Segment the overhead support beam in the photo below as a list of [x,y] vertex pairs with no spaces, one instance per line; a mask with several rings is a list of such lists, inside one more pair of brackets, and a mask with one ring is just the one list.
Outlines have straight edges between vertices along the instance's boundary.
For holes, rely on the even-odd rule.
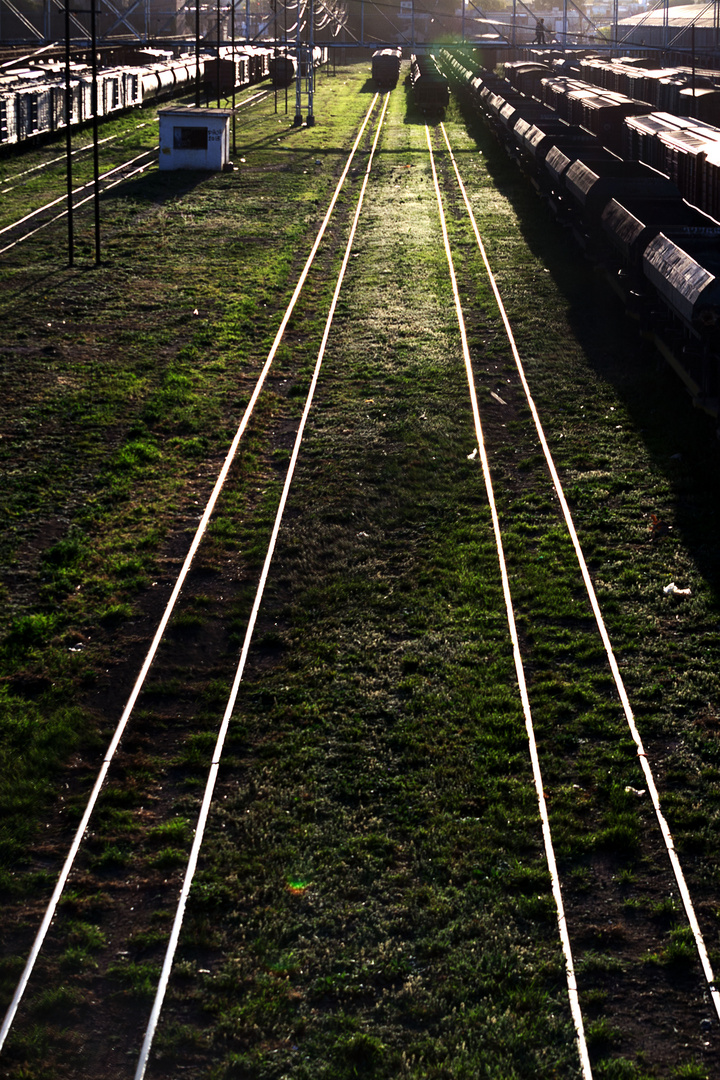
[[[87,27],[71,12],[70,15],[70,22],[79,32],[81,38],[89,41],[91,37],[91,34]],[[57,9],[64,14],[66,9],[63,0],[51,0]],[[95,0],[91,0],[91,2],[95,2]]]
[[120,25],[125,24],[129,30],[138,40],[142,40],[143,35],[134,28],[128,20],[131,15],[140,7],[144,0],[136,0],[127,11],[123,13],[117,10],[109,0],[103,0],[105,5],[116,17],[116,21],[106,32],[105,36],[110,36]]

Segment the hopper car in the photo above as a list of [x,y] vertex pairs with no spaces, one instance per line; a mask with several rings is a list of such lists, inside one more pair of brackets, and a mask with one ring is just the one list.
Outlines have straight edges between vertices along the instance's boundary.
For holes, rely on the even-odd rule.
[[449,103],[449,89],[447,79],[441,70],[435,57],[431,54],[420,54],[411,56],[411,69],[410,74],[414,103],[421,110],[427,112],[439,112],[445,109]]
[[[476,67],[467,57],[444,50],[440,56],[446,71],[488,123],[560,221],[604,271],[627,307],[681,375],[695,402],[714,415],[720,415],[720,222],[684,197],[681,169],[660,169],[643,160],[620,157],[589,130],[533,98],[523,98],[507,80]],[[638,134],[639,128],[651,138],[655,114],[617,118],[618,123]]]
[[400,66],[402,58],[402,48],[382,48],[372,53],[371,66],[372,78],[376,85],[382,88],[392,88],[396,86],[399,76]]

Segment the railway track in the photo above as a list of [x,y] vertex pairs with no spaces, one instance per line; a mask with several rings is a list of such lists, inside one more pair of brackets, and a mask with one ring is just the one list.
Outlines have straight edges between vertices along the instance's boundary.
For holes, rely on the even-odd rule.
[[[512,382],[518,377],[521,385],[521,399],[531,412],[539,445],[542,450],[549,475],[578,563],[582,579],[612,675],[616,698],[620,703],[637,755],[638,773],[635,788],[627,787],[633,792],[649,793],[649,801],[656,816],[657,836],[651,846],[655,853],[664,846],[669,867],[656,864],[653,874],[666,876],[665,888],[679,897],[697,950],[698,966],[698,986],[695,991],[696,1029],[702,1031],[702,1019],[709,1009],[720,1018],[720,999],[715,984],[715,977],[705,941],[676,849],[675,842],[662,809],[653,769],[636,724],[632,708],[606,627],[584,553],[573,522],[567,499],[536,409],[512,332],[512,328],[486,254],[445,128],[441,125],[445,145],[439,144],[440,154],[445,151],[450,161],[478,246],[508,338],[509,347],[516,366]],[[527,642],[521,647],[517,637],[509,584],[505,575],[511,632],[519,663],[518,678],[526,712],[532,759],[536,762],[535,738],[522,665],[523,661],[532,663],[532,649]],[[553,880],[557,884],[558,918],[561,934],[568,929],[571,937],[582,941],[585,918],[570,907],[566,914],[560,898],[560,881],[554,865],[554,855],[551,847],[548,854]],[[575,1016],[584,1075],[591,1075],[579,1011],[582,999],[581,992]],[[568,939],[566,959],[571,996],[576,986],[574,969]],[[548,837],[550,833],[552,813],[546,820],[542,784],[538,771],[536,784],[543,819],[547,821]],[[618,908],[609,918],[616,926],[623,923],[623,908],[621,899]],[[461,209],[456,194],[448,198],[456,219]],[[483,465],[488,484],[490,472],[487,456],[483,448]],[[465,337],[460,300],[456,287],[455,292],[459,316]],[[452,187],[451,168],[446,165],[446,187]],[[470,366],[470,357],[465,346],[473,398],[475,393]],[[668,1002],[668,1011],[675,1015],[679,1006],[674,1002]],[[656,992],[649,988],[642,992],[646,998]],[[503,469],[498,469],[498,481],[502,483]],[[502,565],[503,559],[501,543],[499,538],[499,552]],[[712,928],[706,924],[706,931],[712,939]],[[495,437],[503,440],[503,432],[495,432]],[[512,506],[507,506],[506,513],[512,517]],[[478,416],[475,427],[480,428]],[[469,282],[465,287],[470,294]],[[432,152],[428,132],[428,145]],[[479,429],[479,442],[483,435]]]
[[[52,157],[47,160],[23,170],[4,176],[2,182],[5,186],[0,189],[0,194],[7,194],[28,182],[28,178],[33,177],[38,173],[48,169],[61,168],[66,165],[67,158],[66,154],[60,154]],[[147,121],[137,125],[131,133],[121,133],[103,138],[98,140],[98,145],[103,146],[109,143],[125,138],[130,138],[138,131],[148,126]],[[71,151],[71,156],[75,157],[93,151],[93,146],[92,142]]]
[[[0,243],[7,238],[0,254],[4,254],[41,230],[63,219],[68,211],[57,212],[57,207],[67,200],[67,192],[62,190],[62,184],[66,181],[51,170],[63,170],[66,164],[66,154],[58,154],[50,159],[7,177],[0,194],[8,195],[23,189],[26,184],[35,184],[32,195],[28,195],[28,202],[35,208],[12,221],[9,206],[6,222],[0,229]],[[117,162],[128,154],[122,143],[134,140],[138,132],[152,125],[154,131],[157,121],[156,116],[151,122],[145,121],[134,126],[130,132],[126,130],[99,140],[99,147],[108,151],[110,168],[102,168],[99,179],[101,192],[109,190],[125,180],[141,174],[153,164],[159,145],[155,143],[141,153],[133,152],[131,157]],[[236,116],[263,102],[273,93],[269,90],[254,91],[236,104]],[[74,207],[81,208],[90,200],[84,196],[94,187],[94,178],[73,187]],[[76,161],[75,178],[78,179],[92,170],[92,162],[84,162],[79,168]],[[92,151],[93,147],[91,143],[71,151],[74,158]],[[153,159],[142,164],[143,158]],[[37,187],[38,181],[43,183],[43,187]]]
[[[187,578],[255,407],[328,225],[336,203],[377,101],[377,94],[369,107],[294,292],[282,319],[274,341],[213,489],[157,630],[107,751],[49,904],[45,912],[26,965],[0,1029],[0,1051],[7,1039],[68,882],[117,752],[171,618],[175,605]],[[218,736],[197,823],[193,830],[194,838],[166,957],[135,1074],[138,1080],[145,1075],[153,1040],[170,974],[190,888],[196,868],[224,745],[255,625],[303,434],[344,274],[349,257],[375,148],[382,127],[383,109],[377,124],[365,178],[317,360],[316,369],[297,433],[293,452],[264,563],[235,678]]]
[[[494,1055],[501,1075],[590,1075],[595,1062],[619,1056],[669,1076],[679,1061],[711,1075],[717,1060],[711,971],[690,955],[677,892],[638,757],[661,761],[660,794],[677,748],[653,726],[643,751],[632,738],[567,531],[540,444],[565,451],[556,430],[573,392],[554,383],[518,277],[518,251],[532,264],[507,197],[498,192],[471,141],[457,124],[428,133],[394,94],[381,130],[378,106],[336,193],[343,191],[307,282],[288,307],[257,384],[242,383],[249,402],[214,489],[209,471],[198,478],[182,525],[195,535],[186,558],[177,547],[159,586],[169,597],[154,643],[140,660],[140,640],[124,639],[141,676],[131,689],[126,662],[119,671],[127,703],[86,818],[78,865],[67,864],[68,895],[44,916],[50,935],[7,1017],[9,1068],[25,1068],[44,983],[94,1000],[92,1013],[69,1001],[63,1027],[48,1030],[56,1075],[201,1074],[210,1058],[242,1071],[266,1060],[283,1075],[328,1064],[334,1076],[371,1063],[380,1075],[399,1075],[411,1056],[428,1063],[441,1044],[451,1071]],[[499,317],[453,167],[450,145],[480,224],[496,223],[486,243],[508,314]],[[690,858],[689,897],[700,895],[698,928],[713,940],[702,859]],[[70,965],[89,924],[103,937],[96,968]],[[479,424],[497,510],[491,515],[478,470]],[[123,844],[125,806],[145,831],[132,856]],[[54,865],[71,825],[58,818],[43,859]],[[201,641],[182,634],[204,604],[215,612]],[[464,359],[449,286],[447,252],[457,279],[456,305],[466,325]],[[243,652],[236,670],[219,627],[231,624]],[[573,461],[596,473],[598,447],[576,447]],[[98,693],[107,713],[119,694],[109,678]],[[527,376],[503,336],[514,324]],[[10,944],[16,954],[29,933],[27,911]],[[501,537],[508,566],[502,582],[493,534]],[[347,238],[361,180],[366,201]],[[251,448],[263,431],[270,469]],[[93,782],[88,762],[75,783],[87,793]],[[188,852],[191,861],[177,914],[175,904]],[[618,611],[610,604],[608,642],[618,630]],[[512,648],[502,594],[514,611]],[[449,216],[444,249],[437,206]],[[535,426],[528,387],[548,435]],[[306,342],[322,337],[319,357],[310,357]],[[463,1004],[462,1032],[447,1018]],[[195,818],[209,765],[201,826]],[[595,547],[585,585],[599,574]],[[546,304],[554,283],[540,279]],[[269,531],[277,551],[264,559]],[[531,768],[528,737],[538,745]],[[290,408],[301,389],[304,408]]]

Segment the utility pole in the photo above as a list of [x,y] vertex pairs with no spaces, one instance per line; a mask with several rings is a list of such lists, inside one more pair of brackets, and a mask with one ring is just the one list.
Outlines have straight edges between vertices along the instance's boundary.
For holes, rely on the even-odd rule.
[[195,51],[196,65],[195,88],[195,107],[200,108],[200,0],[196,0],[195,15]]
[[65,22],[65,72],[66,76],[65,99],[66,147],[67,205],[68,233],[68,263],[71,268],[74,262],[73,209],[72,168],[72,137],[71,133],[72,113],[72,93],[70,55],[70,17],[69,0],[65,0],[64,18]]
[[296,106],[293,126],[298,127],[302,126],[302,75],[301,50],[301,25],[300,0],[296,0],[296,57],[297,61],[296,82]]
[[568,0],[563,0],[563,43],[564,49],[567,45],[568,23]]
[[235,4],[236,0],[231,0],[231,45],[232,67],[232,127],[233,149],[233,155],[236,155],[236,96],[235,92],[236,82],[237,63],[235,47]]
[[618,19],[619,15],[618,6],[618,0],[613,0],[613,20],[612,43],[612,52],[617,53],[618,31]]
[[220,69],[221,47],[221,0],[217,0],[217,58],[216,62],[217,84],[217,106],[220,110],[221,102]]
[[98,103],[97,54],[96,0],[91,0],[90,12],[91,16],[92,72],[92,88],[93,146],[94,180],[95,242],[95,259],[96,265],[100,265],[101,258],[100,241],[99,170]]
[[309,19],[308,42],[308,103],[307,126],[311,127],[315,125],[314,108],[314,74],[315,70],[314,63],[314,0],[309,0]]

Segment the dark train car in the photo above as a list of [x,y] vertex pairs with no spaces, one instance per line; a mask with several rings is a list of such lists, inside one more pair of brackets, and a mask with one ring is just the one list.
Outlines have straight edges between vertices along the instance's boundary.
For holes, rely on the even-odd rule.
[[666,177],[639,162],[628,162],[621,159],[586,161],[579,158],[570,165],[564,176],[564,187],[569,199],[592,229],[601,227],[603,210],[612,199],[637,201],[650,200],[657,204],[662,201],[678,203],[682,201],[678,188]]
[[679,115],[703,121],[715,125],[720,124],[720,88],[714,87],[684,87],[678,94],[678,110]]
[[648,244],[642,258],[645,277],[651,283],[668,306],[687,327],[701,329],[717,325],[720,314],[720,251],[715,237],[699,236],[687,236],[676,242],[661,232]]
[[273,56],[270,60],[270,75],[274,86],[286,86],[293,82],[297,75],[298,65],[298,61],[296,56],[292,54]]
[[439,112],[445,109],[449,103],[449,89],[447,79],[440,69],[437,61],[432,54],[421,54],[411,56],[411,71],[410,75],[415,105],[424,112]]
[[395,87],[399,77],[400,66],[402,58],[402,50],[398,48],[377,49],[372,55],[371,62],[372,78],[376,85],[383,88]]
[[677,242],[681,242],[683,238],[701,235],[713,238],[716,243],[720,240],[720,226],[716,221],[690,205],[681,198],[663,198],[658,200],[641,195],[625,193],[612,198],[604,207],[601,217],[601,226],[609,244],[621,258],[624,264],[636,273],[642,269],[642,258],[649,243],[661,232]]
[[[449,68],[487,118],[510,153],[517,157],[539,191],[596,260],[651,338],[657,341],[699,406],[720,414],[720,222],[685,201],[680,181],[705,190],[704,198],[720,208],[720,132],[696,121],[650,113],[622,121],[633,131],[632,143],[656,163],[663,160],[668,168],[657,171],[637,160],[622,160],[589,131],[568,125],[558,116],[533,118],[538,104],[529,98],[524,106],[514,94],[508,103],[496,76],[474,71],[457,63]],[[499,120],[510,107],[516,120],[506,127]]]
[[541,79],[552,77],[554,72],[552,66],[546,63],[537,63],[525,61],[509,61],[502,65],[504,76],[515,89],[524,94],[541,97]]
[[205,64],[203,79],[206,88],[211,92],[218,92],[224,96],[230,95],[233,91],[246,85],[250,82],[248,61],[245,56],[228,56],[207,60]]
[[713,217],[720,217],[720,130],[701,121],[695,121],[662,113],[654,113],[644,117],[628,118],[625,122],[625,155],[646,163],[666,174],[676,183],[685,198]]
[[581,106],[581,118],[579,122],[599,138],[611,150],[621,154],[624,141],[624,119],[629,116],[645,115],[652,111],[652,106],[645,102],[635,101],[620,94],[608,91],[603,95],[593,95],[583,98]]

